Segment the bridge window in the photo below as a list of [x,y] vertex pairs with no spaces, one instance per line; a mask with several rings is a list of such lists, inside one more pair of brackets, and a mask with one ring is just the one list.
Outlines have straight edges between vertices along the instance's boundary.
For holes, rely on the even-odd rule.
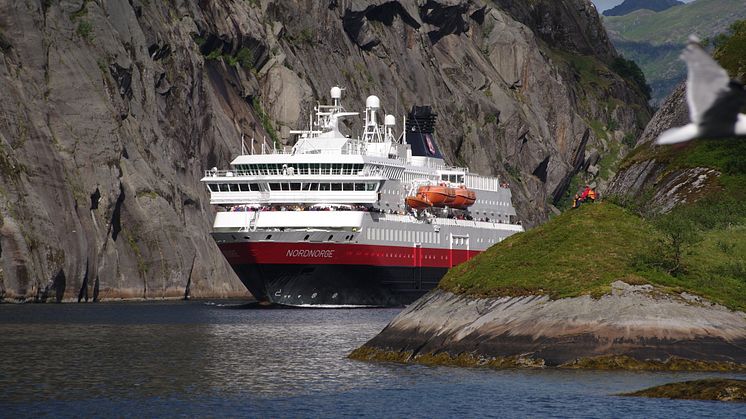
[[378,183],[372,182],[368,182],[366,185],[366,190],[369,191],[376,191],[378,186]]
[[328,183],[320,183],[319,186],[319,190],[324,191],[329,191],[330,189],[330,184]]
[[228,192],[230,191],[229,184],[220,184],[220,192]]
[[301,183],[291,183],[289,184],[291,192],[292,191],[296,191],[301,190]]
[[343,184],[342,184],[344,192],[345,191],[350,191],[354,190],[354,184],[350,183],[345,183]]
[[332,183],[331,186],[331,190],[334,191],[341,191],[342,189],[342,184],[338,183]]
[[355,183],[354,186],[354,190],[357,191],[365,191],[365,183]]
[[219,192],[219,188],[217,184],[208,184],[209,189],[213,192]]
[[271,191],[278,191],[282,190],[281,185],[282,184],[276,183],[269,183],[269,187]]
[[245,192],[249,191],[249,184],[245,183],[240,183],[239,186],[240,191]]

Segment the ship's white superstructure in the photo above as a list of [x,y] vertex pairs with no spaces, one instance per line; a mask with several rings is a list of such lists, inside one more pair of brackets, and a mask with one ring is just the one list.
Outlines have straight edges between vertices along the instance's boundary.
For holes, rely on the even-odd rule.
[[[230,170],[208,170],[202,180],[211,191],[211,204],[219,206],[214,225],[213,236],[233,268],[255,297],[271,302],[292,305],[388,305],[406,303],[434,287],[447,269],[470,258],[508,236],[524,229],[516,221],[509,188],[496,178],[477,175],[464,168],[448,166],[442,158],[432,137],[433,116],[426,107],[413,109],[402,135],[395,136],[396,122],[392,115],[385,115],[379,125],[380,100],[372,95],[366,101],[363,134],[357,138],[344,135],[339,124],[343,118],[359,117],[358,113],[345,111],[341,104],[341,88],[331,89],[332,105],[318,105],[307,129],[292,132],[300,137],[292,148],[266,150],[244,153],[232,161]],[[422,189],[425,185],[449,191],[470,191],[475,198],[469,206],[431,205]],[[414,208],[406,203],[419,192],[425,206]]]

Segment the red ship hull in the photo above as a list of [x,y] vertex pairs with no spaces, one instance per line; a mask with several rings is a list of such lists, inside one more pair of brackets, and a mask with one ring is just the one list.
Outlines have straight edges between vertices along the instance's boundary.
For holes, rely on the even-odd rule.
[[346,243],[310,243],[242,242],[219,244],[222,252],[246,287],[259,300],[279,304],[301,306],[396,306],[410,303],[435,287],[449,268],[467,260],[479,253],[475,251],[412,247],[380,246]]

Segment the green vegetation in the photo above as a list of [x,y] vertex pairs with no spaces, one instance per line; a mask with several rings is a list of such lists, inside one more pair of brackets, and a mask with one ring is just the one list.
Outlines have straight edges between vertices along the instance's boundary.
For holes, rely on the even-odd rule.
[[83,38],[87,40],[91,40],[92,38],[92,31],[93,29],[91,23],[86,20],[81,20],[78,25],[76,31],[77,34]]
[[648,100],[651,96],[651,89],[647,82],[644,74],[637,64],[633,60],[628,60],[623,57],[616,57],[611,64],[611,69],[624,78],[632,81],[643,93]]
[[250,69],[253,67],[253,63],[254,59],[253,54],[248,48],[242,47],[236,54],[235,58],[238,64],[242,67],[246,69]]
[[269,116],[263,109],[260,102],[258,97],[254,96],[252,99],[252,105],[263,127],[272,140],[275,145],[280,145],[279,137],[276,131],[273,126]]
[[306,28],[304,28],[299,34],[298,38],[300,42],[305,43],[309,45],[313,44],[313,42],[315,38],[315,33],[312,29]]
[[539,294],[547,294],[554,298],[570,297],[588,293],[601,295],[611,289],[609,285],[615,280],[629,277],[633,272],[630,266],[636,255],[650,251],[649,235],[637,216],[613,204],[604,203],[585,205],[576,210],[565,212],[541,226],[520,234],[512,236],[469,261],[450,270],[440,283],[440,288],[450,291],[478,296],[497,296]]
[[716,44],[718,47],[714,57],[733,77],[740,78],[742,82],[746,82],[746,53],[746,19],[733,23],[729,29],[728,34],[721,34],[717,40]]
[[[733,309],[746,310],[746,277],[741,275],[745,267],[741,256],[746,253],[746,224],[719,225],[708,230],[690,218],[697,210],[688,214],[683,210],[659,220],[649,221],[629,210],[608,202],[587,204],[556,217],[542,226],[511,237],[469,261],[450,270],[440,283],[440,289],[480,297],[528,295],[548,295],[554,299],[584,295],[600,296],[609,293],[612,281],[621,280],[633,284],[652,284],[666,292],[687,292],[705,297]],[[746,209],[734,221],[746,222]],[[682,231],[682,225],[695,228],[690,233]]]
[[297,32],[290,32],[285,35],[285,38],[293,45],[304,44],[309,45],[313,45],[315,41],[316,37],[316,33],[314,29],[310,28],[304,28]]
[[607,180],[611,179],[620,160],[620,151],[622,146],[622,142],[610,141],[609,144],[609,149],[598,162],[597,165],[599,169],[598,178]]
[[[655,191],[651,189],[624,201],[610,197],[603,203],[582,205],[578,210],[569,210],[540,227],[512,236],[469,261],[452,269],[441,281],[440,288],[454,292],[486,297],[538,294],[559,298],[586,295],[598,296],[609,292],[612,281],[621,280],[633,284],[651,284],[663,292],[689,292],[738,310],[746,311],[746,212],[746,142],[741,139],[702,140],[675,147],[655,147],[648,144],[640,145],[622,161],[621,168],[651,160],[665,165],[665,170],[657,178],[661,181],[684,170],[698,168],[709,168],[719,172],[719,176],[711,175],[684,197],[684,202],[665,215],[653,215],[648,205]],[[729,72],[740,71],[746,56],[746,23],[733,26],[731,36],[719,40],[720,46],[715,55],[724,62]],[[602,130],[601,123],[590,124],[594,130]]]
[[[394,351],[363,345],[352,352],[348,357],[355,360],[364,361],[400,363],[415,363],[424,365],[499,369],[514,368],[543,368],[547,367],[545,359],[540,358],[532,358],[530,353],[525,356],[487,357],[467,352],[452,354],[447,352],[425,353],[415,353],[411,351]],[[564,369],[621,370],[638,371],[706,371],[723,372],[744,371],[744,365],[728,362],[700,361],[675,357],[671,357],[665,361],[647,360],[643,361],[627,356],[612,355],[587,358],[580,358],[556,367]]]
[[567,64],[578,80],[584,91],[593,92],[599,89],[606,89],[610,87],[610,83],[608,77],[610,70],[593,56],[586,56],[559,50],[551,50],[551,55],[552,59],[558,62]]
[[79,9],[74,12],[70,15],[70,20],[74,21],[75,20],[87,15],[88,11],[87,9],[87,5],[90,0],[84,0]]
[[704,379],[698,380],[667,384],[623,395],[628,396],[697,400],[708,400],[729,401],[746,402],[746,381],[733,379]]
[[690,34],[696,34],[701,37],[719,39],[718,34],[725,32],[729,25],[737,20],[746,18],[746,11],[741,0],[700,0],[688,4],[671,8],[662,12],[656,13],[649,10],[641,10],[624,16],[604,17],[604,24],[611,34],[615,47],[626,57],[634,61],[640,66],[652,88],[652,95],[655,102],[661,102],[678,83],[685,78],[686,68],[678,58],[681,50]]
[[[233,55],[223,52],[221,48],[216,48],[205,55],[205,60],[223,60],[230,66],[234,66],[239,65],[243,68],[249,70],[253,69],[253,61],[254,59],[252,51],[245,47],[242,47]],[[195,37],[195,41],[199,46],[204,45],[205,41],[203,38]]]
[[604,23],[607,28],[620,34],[625,40],[650,43],[651,45],[674,44],[683,44],[691,33],[695,33],[702,37],[710,37],[722,32],[733,22],[739,19],[746,18],[746,10],[743,6],[742,0],[699,0],[697,1],[656,13],[649,10],[639,10],[624,16],[604,17]]
[[148,265],[145,261],[139,246],[135,237],[136,232],[131,232],[127,229],[123,229],[122,233],[123,232],[126,238],[127,242],[135,256],[137,262],[138,268],[138,272],[143,279],[145,276],[148,272]]

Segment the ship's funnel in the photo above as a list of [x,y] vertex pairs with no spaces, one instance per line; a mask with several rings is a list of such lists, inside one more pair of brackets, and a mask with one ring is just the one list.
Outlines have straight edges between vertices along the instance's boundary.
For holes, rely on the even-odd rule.
[[405,130],[406,134],[406,142],[410,144],[413,156],[420,156],[436,158],[443,158],[441,153],[433,136],[435,122],[437,114],[433,113],[431,106],[413,106],[411,111],[407,117]]

